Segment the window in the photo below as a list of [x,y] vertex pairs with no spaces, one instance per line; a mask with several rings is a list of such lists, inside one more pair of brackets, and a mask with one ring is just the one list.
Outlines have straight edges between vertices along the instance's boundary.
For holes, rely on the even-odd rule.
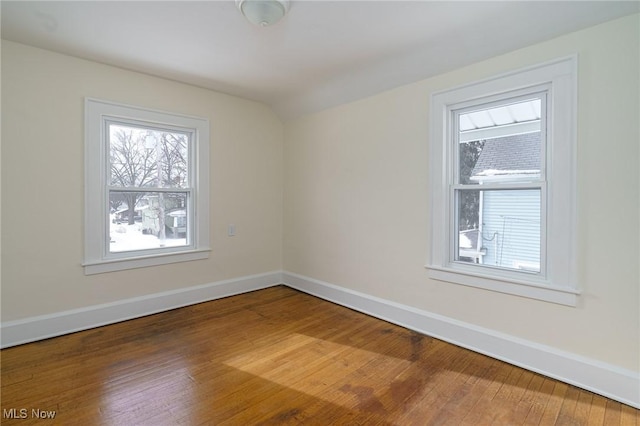
[[207,258],[209,249],[208,204],[208,147],[209,125],[207,120],[111,103],[87,98],[85,105],[85,273],[89,274]]
[[430,278],[575,306],[577,293],[575,282],[575,198],[576,58],[571,57],[434,94],[432,98],[430,156],[432,245],[428,266]]
[[541,173],[545,168],[543,150],[546,145],[546,91],[453,111],[453,132],[452,137],[454,160],[454,179],[450,187],[453,217],[458,235],[452,246],[454,261],[470,263],[500,269],[515,269],[541,273],[541,250],[544,225],[541,221],[541,196],[545,188],[545,180]]

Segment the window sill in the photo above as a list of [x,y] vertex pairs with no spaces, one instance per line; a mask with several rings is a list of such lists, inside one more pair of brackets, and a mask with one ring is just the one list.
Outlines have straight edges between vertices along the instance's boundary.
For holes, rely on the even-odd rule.
[[85,275],[90,275],[118,271],[153,266],[182,262],[206,259],[209,257],[209,248],[157,255],[133,257],[124,259],[119,259],[87,262],[83,264]]
[[427,265],[428,275],[432,279],[478,288],[514,295],[539,300],[575,307],[577,304],[577,296],[581,293],[573,288],[554,285],[522,279],[515,279],[453,269],[440,266]]

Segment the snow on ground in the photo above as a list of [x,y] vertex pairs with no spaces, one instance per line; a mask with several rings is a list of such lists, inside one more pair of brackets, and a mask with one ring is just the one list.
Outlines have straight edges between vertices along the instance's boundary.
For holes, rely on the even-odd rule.
[[[154,235],[146,235],[142,233],[142,227],[140,223],[136,223],[132,225],[111,223],[110,228],[110,234],[111,238],[110,249],[111,252],[117,252],[150,249],[158,248],[162,247],[159,238]],[[183,246],[187,245],[186,238],[165,238],[164,247],[170,247]]]

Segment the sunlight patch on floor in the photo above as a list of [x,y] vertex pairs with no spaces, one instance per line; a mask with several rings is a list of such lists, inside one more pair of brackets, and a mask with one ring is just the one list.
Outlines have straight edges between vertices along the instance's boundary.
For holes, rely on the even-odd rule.
[[345,393],[336,390],[349,384],[353,378],[362,383],[370,376],[372,381],[377,379],[376,372],[384,371],[386,375],[390,367],[400,372],[410,367],[411,361],[351,346],[300,334],[292,334],[286,338],[255,350],[246,352],[225,362],[229,366],[297,391],[343,406],[351,405],[345,400]]

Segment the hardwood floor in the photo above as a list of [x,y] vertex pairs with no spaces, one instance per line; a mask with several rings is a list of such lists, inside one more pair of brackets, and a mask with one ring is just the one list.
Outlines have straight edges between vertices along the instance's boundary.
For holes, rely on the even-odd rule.
[[[356,312],[282,286],[197,305],[1,351],[3,424],[122,425],[249,425],[258,424],[365,425],[640,425],[640,411],[597,395]],[[37,418],[54,413],[54,420]]]

